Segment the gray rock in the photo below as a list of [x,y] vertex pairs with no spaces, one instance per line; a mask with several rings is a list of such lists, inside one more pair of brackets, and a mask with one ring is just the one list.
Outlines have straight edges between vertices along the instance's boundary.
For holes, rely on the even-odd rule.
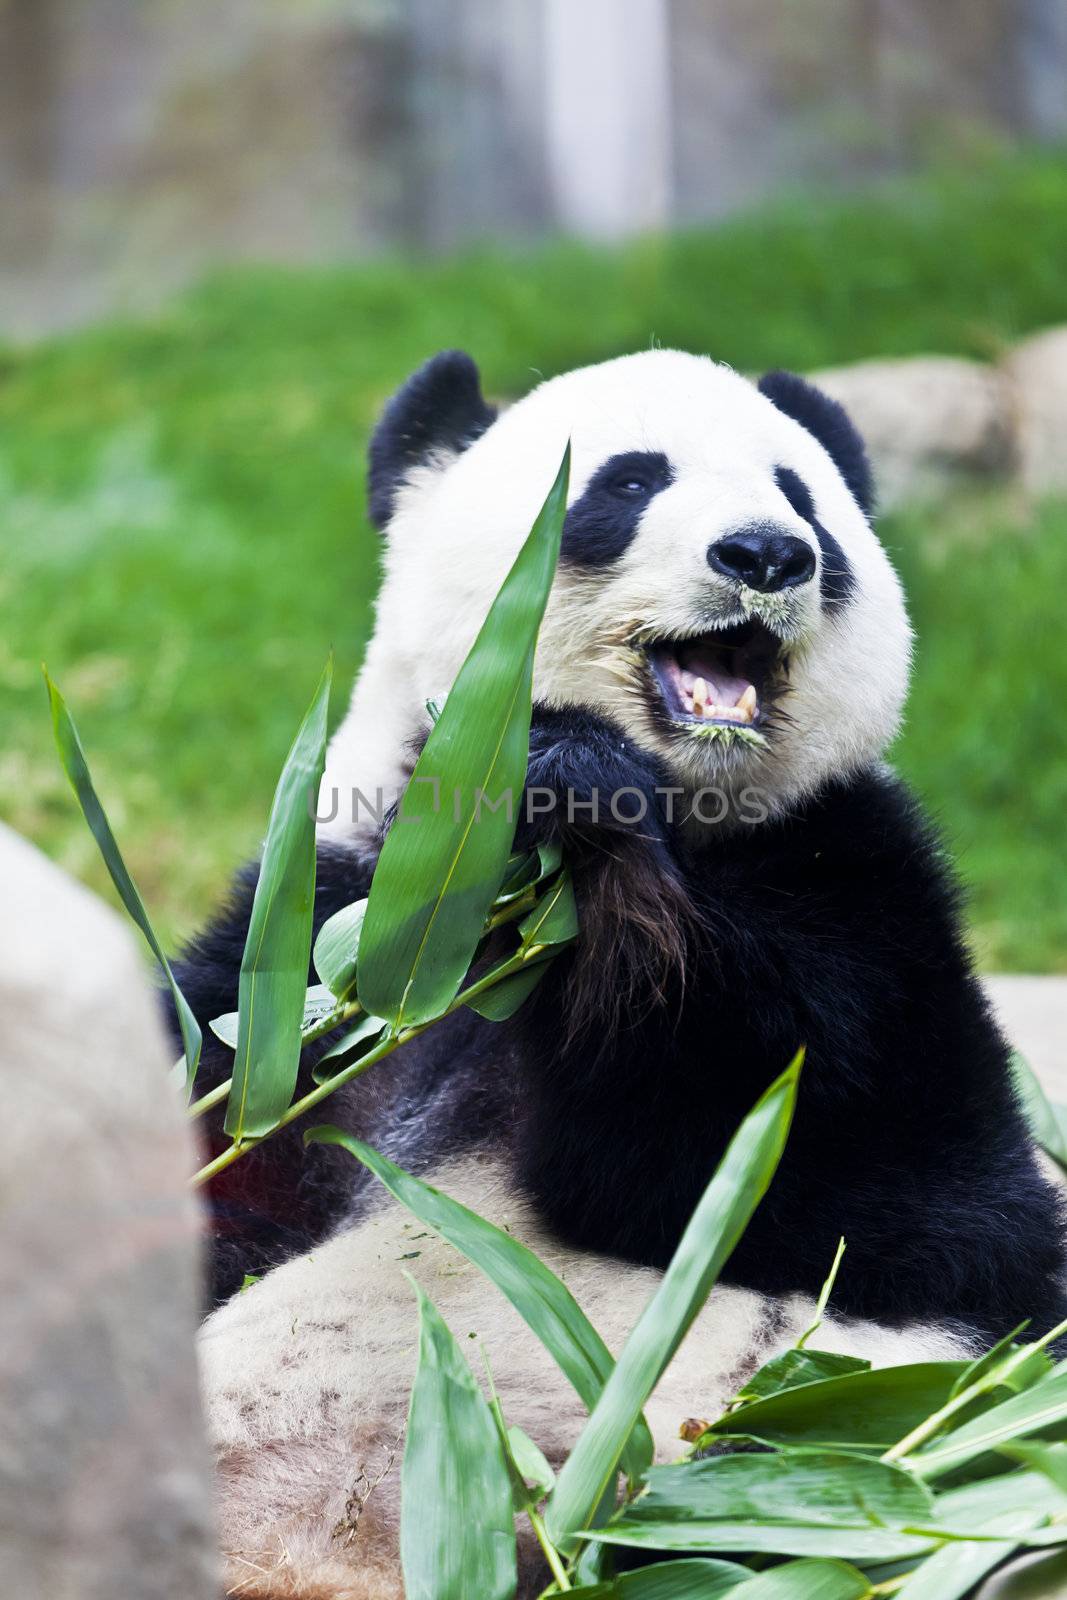
[[1013,974],[988,976],[984,981],[985,988],[1006,1037],[1026,1057],[1050,1099],[1067,1105],[1067,977],[1052,975],[1042,976]]
[[1045,331],[1017,345],[1005,362],[1004,371],[1011,385],[1015,413],[1020,473],[1024,487],[1035,495],[1067,494],[1067,328],[1059,327]]
[[1024,1553],[991,1578],[978,1589],[974,1600],[1062,1600],[1067,1593],[1067,1553],[1061,1550]]
[[952,357],[925,356],[901,359],[873,360],[811,374],[814,382],[845,406],[867,442],[875,472],[880,508],[889,510],[909,502],[938,497],[963,477],[1007,475],[1014,463],[1012,386],[996,368]]
[[0,1561],[3,1592],[21,1600],[198,1600],[217,1597],[208,1458],[203,1438],[193,1343],[199,1296],[197,1212],[185,1184],[193,1154],[177,1098],[167,1079],[169,1056],[140,954],[119,918],[7,829],[0,828],[0,1082],[3,1094],[0,1185]]

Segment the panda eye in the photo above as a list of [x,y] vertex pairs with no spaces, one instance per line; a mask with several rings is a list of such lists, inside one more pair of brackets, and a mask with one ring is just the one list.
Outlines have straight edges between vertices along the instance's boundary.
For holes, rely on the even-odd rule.
[[613,492],[627,498],[634,498],[645,497],[651,493],[651,487],[647,480],[632,474],[627,474],[615,480],[612,485]]

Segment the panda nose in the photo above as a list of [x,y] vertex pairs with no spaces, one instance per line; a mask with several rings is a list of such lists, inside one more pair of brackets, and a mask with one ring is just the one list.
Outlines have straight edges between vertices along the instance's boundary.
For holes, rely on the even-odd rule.
[[813,577],[816,565],[814,550],[804,541],[774,523],[760,522],[747,525],[723,537],[708,548],[707,559],[712,569],[757,591],[770,593],[801,585]]

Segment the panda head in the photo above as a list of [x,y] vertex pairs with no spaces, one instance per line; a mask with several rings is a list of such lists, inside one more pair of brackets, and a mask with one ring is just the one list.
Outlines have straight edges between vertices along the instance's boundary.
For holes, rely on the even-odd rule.
[[568,439],[572,442],[572,472],[560,564],[540,637],[534,697],[555,707],[583,706],[611,718],[635,744],[657,755],[687,793],[714,784],[735,795],[751,787],[772,812],[879,757],[898,726],[906,689],[911,639],[899,582],[869,522],[873,488],[862,442],[840,406],[789,372],[772,372],[756,384],[705,357],[656,349],[571,372],[541,384],[500,416],[485,402],[474,363],[460,351],[438,355],[415,374],[388,405],[370,446],[371,517],[386,534],[385,576],[375,633],[350,715],[330,757],[335,780],[382,783],[397,780],[400,755],[428,726],[425,702],[446,692],[547,491]]

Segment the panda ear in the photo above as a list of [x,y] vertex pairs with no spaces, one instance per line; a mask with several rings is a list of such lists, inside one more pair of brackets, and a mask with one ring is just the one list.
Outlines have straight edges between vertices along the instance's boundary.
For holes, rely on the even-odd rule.
[[801,424],[823,445],[840,472],[847,486],[866,515],[871,515],[874,503],[874,483],[866,448],[858,431],[842,406],[808,381],[789,371],[776,370],[766,374],[759,380],[758,388],[778,409]]
[[488,429],[498,414],[482,396],[478,367],[464,351],[452,350],[436,354],[414,373],[388,403],[373,434],[369,448],[368,488],[370,517],[375,526],[383,529],[393,514],[397,491],[410,471],[435,452],[461,453]]

